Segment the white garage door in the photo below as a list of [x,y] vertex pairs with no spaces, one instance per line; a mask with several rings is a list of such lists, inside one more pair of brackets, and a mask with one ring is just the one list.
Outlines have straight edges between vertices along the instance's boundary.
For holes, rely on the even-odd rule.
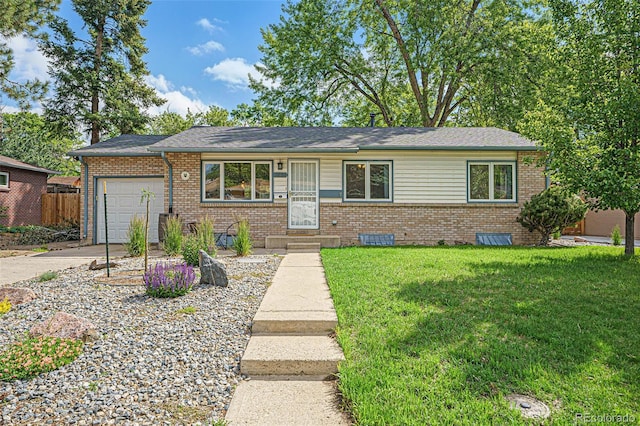
[[146,210],[146,202],[141,203],[142,189],[147,189],[156,195],[150,200],[149,233],[149,242],[158,242],[158,222],[159,214],[164,212],[164,183],[162,178],[108,178],[97,180],[96,192],[98,196],[96,214],[96,229],[97,243],[105,243],[104,195],[102,182],[106,181],[107,187],[107,203],[109,243],[123,243],[127,241],[127,232],[131,218],[136,214],[144,218]]

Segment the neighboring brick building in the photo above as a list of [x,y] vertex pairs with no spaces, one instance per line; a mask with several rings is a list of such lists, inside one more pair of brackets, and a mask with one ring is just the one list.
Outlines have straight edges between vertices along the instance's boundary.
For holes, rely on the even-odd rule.
[[58,172],[38,167],[18,161],[8,157],[0,156],[0,205],[8,208],[6,218],[0,218],[0,224],[7,226],[30,225],[41,225],[41,200],[42,194],[46,193],[47,185],[47,175],[52,174],[58,174]]
[[105,181],[115,200],[108,202],[108,211],[120,217],[109,220],[109,241],[123,241],[130,216],[142,213],[144,207],[139,202],[141,188],[152,188],[156,195],[152,218],[160,213],[176,213],[188,223],[206,215],[213,217],[217,232],[222,232],[239,218],[249,219],[255,246],[277,246],[288,236],[322,239],[327,244],[353,245],[359,243],[359,234],[394,234],[395,244],[434,244],[443,239],[448,245],[457,242],[475,242],[477,233],[510,233],[514,244],[532,244],[539,239],[514,221],[523,203],[545,188],[546,181],[541,169],[525,159],[540,155],[532,142],[515,133],[493,128],[249,128],[195,127],[171,137],[125,135],[70,153],[83,161],[84,234],[90,242],[104,242],[103,187]]

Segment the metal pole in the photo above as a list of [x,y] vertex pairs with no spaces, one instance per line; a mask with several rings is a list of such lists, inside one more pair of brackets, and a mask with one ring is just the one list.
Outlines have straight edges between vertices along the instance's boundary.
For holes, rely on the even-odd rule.
[[107,277],[110,277],[110,271],[109,248],[108,231],[107,210],[107,192],[106,181],[103,181],[104,206],[105,231],[105,235],[106,257],[106,261]]

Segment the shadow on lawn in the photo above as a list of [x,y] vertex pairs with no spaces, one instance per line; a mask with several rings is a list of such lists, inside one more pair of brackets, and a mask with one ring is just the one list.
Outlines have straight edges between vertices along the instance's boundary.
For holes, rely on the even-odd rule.
[[[468,389],[481,395],[490,396],[499,390],[505,393],[516,392],[544,393],[548,382],[556,382],[551,388],[558,386],[558,375],[570,382],[590,368],[592,363],[601,364],[613,375],[618,375],[632,394],[640,394],[640,347],[638,335],[638,314],[640,310],[638,266],[636,260],[625,260],[616,255],[595,253],[582,255],[560,256],[556,253],[527,255],[508,261],[497,260],[489,248],[486,261],[478,256],[464,265],[469,269],[459,276],[454,274],[446,279],[422,282],[396,282],[391,286],[397,288],[396,296],[409,307],[417,304],[420,313],[415,316],[411,329],[402,335],[390,336],[385,344],[412,357],[440,351],[446,362],[453,362],[462,370]],[[505,252],[517,252],[525,248],[513,248]],[[552,400],[563,395],[544,395]]]

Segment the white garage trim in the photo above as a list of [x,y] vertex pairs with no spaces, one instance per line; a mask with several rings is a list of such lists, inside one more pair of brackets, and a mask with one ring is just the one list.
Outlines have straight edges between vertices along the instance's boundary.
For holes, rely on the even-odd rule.
[[123,243],[127,241],[127,233],[131,217],[136,214],[144,217],[146,210],[146,203],[141,203],[142,189],[147,189],[156,195],[150,199],[149,228],[149,242],[158,242],[158,222],[159,214],[165,212],[164,205],[164,177],[157,175],[149,176],[94,176],[94,214],[93,227],[94,243],[105,243],[104,200],[103,182],[107,181],[107,208],[109,243]]

